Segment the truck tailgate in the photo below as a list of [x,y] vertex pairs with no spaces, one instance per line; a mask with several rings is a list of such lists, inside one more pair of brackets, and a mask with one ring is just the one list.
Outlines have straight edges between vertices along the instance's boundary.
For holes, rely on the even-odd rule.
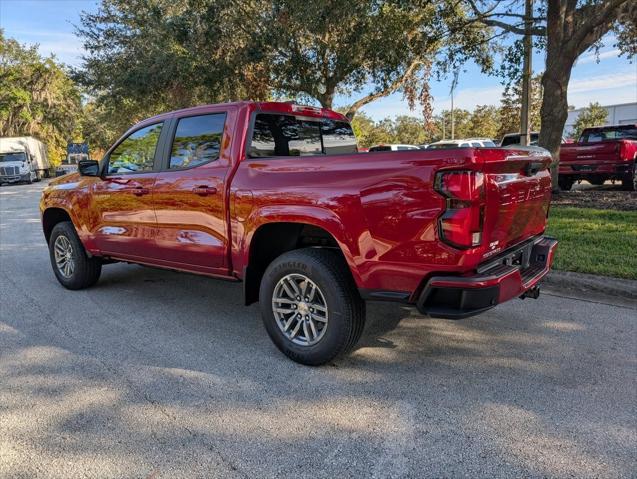
[[560,161],[564,166],[568,165],[578,172],[582,166],[584,171],[594,171],[598,165],[620,161],[620,142],[600,142],[588,144],[571,144],[562,146],[560,152]]
[[544,232],[551,198],[550,156],[543,150],[491,150],[476,150],[476,157],[481,165],[481,170],[484,175],[485,189],[484,218],[482,245],[485,251],[482,257],[487,258],[520,242]]

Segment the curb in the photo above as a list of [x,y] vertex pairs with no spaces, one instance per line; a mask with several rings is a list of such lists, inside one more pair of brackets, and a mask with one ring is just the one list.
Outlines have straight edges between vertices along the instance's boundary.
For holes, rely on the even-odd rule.
[[614,296],[619,296],[624,298],[637,300],[637,280],[632,280],[616,278],[580,273],[553,270],[541,281],[545,285],[560,289],[567,289],[585,291],[594,291],[603,293]]

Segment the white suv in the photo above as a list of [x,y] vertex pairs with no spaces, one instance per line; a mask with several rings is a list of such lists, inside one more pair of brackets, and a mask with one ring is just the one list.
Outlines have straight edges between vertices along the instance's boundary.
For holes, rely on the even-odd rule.
[[369,152],[382,151],[396,151],[413,150],[417,150],[421,149],[416,145],[402,144],[382,144],[380,145],[376,145],[369,148]]
[[490,139],[484,138],[467,138],[469,139],[446,140],[442,140],[428,145],[427,149],[448,149],[452,148],[473,147],[494,147],[498,146]]

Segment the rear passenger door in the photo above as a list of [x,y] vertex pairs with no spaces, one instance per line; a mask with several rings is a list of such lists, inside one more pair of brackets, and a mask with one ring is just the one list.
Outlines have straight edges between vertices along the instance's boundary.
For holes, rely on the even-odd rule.
[[230,165],[229,153],[222,151],[227,113],[223,111],[212,111],[204,114],[176,117],[172,120],[162,168],[156,179],[153,195],[153,200],[157,224],[156,249],[157,261],[165,265],[190,270],[215,274],[224,272],[228,240],[224,193],[224,181]]

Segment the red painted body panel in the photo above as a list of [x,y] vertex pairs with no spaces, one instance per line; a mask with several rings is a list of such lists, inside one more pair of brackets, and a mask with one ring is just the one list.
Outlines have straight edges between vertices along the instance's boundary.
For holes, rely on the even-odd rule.
[[[345,120],[339,113],[282,103],[241,102],[192,108],[145,120],[140,126],[180,116],[226,111],[227,115],[220,159],[196,168],[126,176],[124,180],[69,175],[52,181],[43,194],[41,209],[60,208],[68,212],[86,248],[93,254],[232,279],[241,279],[249,258],[251,242],[259,227],[272,222],[297,222],[321,227],[334,238],[346,258],[357,286],[362,289],[400,291],[413,297],[431,275],[474,275],[477,266],[513,245],[544,232],[551,191],[548,156],[523,150],[487,149],[421,150],[304,157],[246,158],[246,143],[252,114],[257,110]],[[463,250],[445,244],[440,238],[439,221],[447,200],[434,189],[437,173],[446,170],[466,170],[484,173],[484,219],[481,245]],[[150,191],[140,196],[128,191],[139,186]],[[530,286],[519,283],[507,289],[518,292]],[[121,232],[110,228],[123,228],[127,232],[113,239],[108,233]],[[192,190],[205,185],[210,190],[203,196]],[[536,171],[527,171],[530,163],[536,164]]]
[[[607,140],[588,143],[580,142],[560,145],[560,158],[559,175],[568,176],[584,179],[595,176],[616,179],[632,175],[637,156],[637,141],[625,139]],[[613,127],[589,129],[592,131],[604,129],[612,129]],[[586,138],[587,128],[581,136]]]

